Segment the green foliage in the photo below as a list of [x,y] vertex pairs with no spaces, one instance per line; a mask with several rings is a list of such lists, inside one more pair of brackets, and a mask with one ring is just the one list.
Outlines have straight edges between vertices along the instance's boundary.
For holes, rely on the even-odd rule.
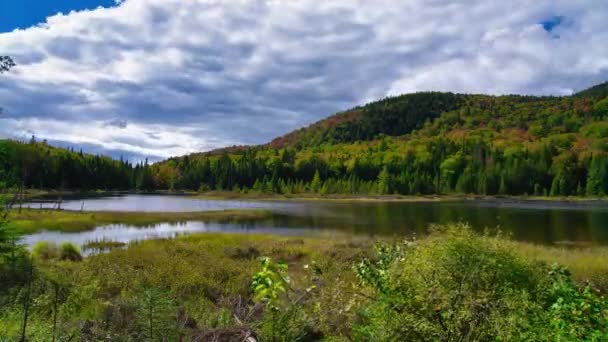
[[405,253],[404,248],[408,247],[409,243],[407,241],[403,246],[400,244],[391,245],[377,244],[374,248],[376,259],[372,260],[366,258],[354,266],[354,270],[358,280],[362,285],[371,287],[378,290],[380,293],[387,294],[390,290],[388,286],[388,282],[389,272],[395,262],[403,259]]
[[270,258],[264,256],[261,260],[262,269],[253,276],[252,285],[254,292],[254,300],[258,302],[262,302],[268,306],[272,310],[278,310],[278,301],[281,295],[286,292],[286,287],[289,283],[289,278],[287,274],[288,265],[284,263],[273,263]]
[[175,341],[178,335],[177,308],[171,297],[166,293],[154,288],[150,288],[143,291],[137,300],[136,320],[139,328],[138,340],[143,341]]
[[515,256],[501,238],[474,235],[466,225],[455,225],[448,227],[440,227],[426,240],[392,247],[378,246],[375,260],[364,259],[355,269],[364,291],[373,299],[359,309],[360,323],[352,327],[355,340],[391,341],[396,340],[436,340],[451,341],[472,340],[599,341],[604,340],[608,333],[608,301],[587,287],[580,289],[570,280],[570,275],[562,268],[551,269]]
[[603,83],[596,85],[592,87],[579,92],[574,95],[575,97],[584,98],[592,97],[595,98],[604,98],[608,96],[608,82],[603,82]]
[[80,261],[82,260],[82,256],[80,250],[77,246],[72,243],[67,242],[63,242],[59,247],[59,259],[61,260],[74,261]]
[[0,172],[0,180],[4,181],[9,185],[21,185],[43,189],[70,189],[93,190],[99,189],[118,190],[133,189],[152,190],[153,186],[152,173],[147,161],[133,166],[129,162],[122,160],[114,160],[108,157],[85,154],[68,149],[57,148],[49,146],[45,141],[39,143],[33,137],[30,142],[25,143],[9,140],[0,140]]
[[[262,320],[259,325],[260,336],[269,341],[307,341],[318,340],[324,335],[316,326],[320,320],[320,316],[316,311],[319,307],[320,303],[314,301],[316,295],[317,285],[310,284],[304,289],[294,289],[290,287],[291,281],[287,273],[289,267],[284,263],[274,263],[265,256],[262,260],[262,269],[254,275],[252,285],[254,292],[254,301],[265,304],[265,310]],[[307,264],[304,268],[310,271],[310,277],[308,281],[313,282],[318,279],[322,272],[317,263],[313,262],[310,268]],[[288,292],[292,293],[291,297]]]
[[[298,239],[267,236],[207,234],[180,237],[174,240],[147,241],[75,262],[35,259],[30,296],[30,317],[26,335],[31,341],[68,340],[156,341],[169,340],[213,340],[214,336],[235,336],[236,332],[250,331],[264,341],[317,341],[463,340],[554,341],[603,341],[606,337],[607,300],[581,279],[606,279],[606,252],[552,248],[519,243],[492,235],[476,235],[463,224],[436,228],[430,236],[416,240],[379,242],[373,251],[367,239]],[[28,282],[24,281],[0,292],[0,335],[11,340],[19,340]],[[562,262],[573,266],[577,282],[564,269],[537,263],[536,259]],[[286,260],[290,265],[276,263],[271,260]],[[269,255],[260,263],[256,256]],[[596,268],[596,276],[586,272]],[[29,264],[22,268],[29,271]]]
[[595,138],[603,138],[608,137],[608,122],[595,122],[592,124],[590,124],[586,126],[581,129],[581,133],[586,137]]
[[603,118],[608,117],[608,96],[602,100],[598,102],[594,105],[594,114],[595,116]]
[[82,256],[80,250],[77,246],[69,242],[65,242],[59,245],[51,242],[44,241],[40,241],[35,244],[32,248],[32,256],[36,259],[46,261],[54,259],[65,261],[82,261]]
[[44,241],[38,241],[32,248],[32,255],[35,259],[40,260],[46,260],[57,259],[59,256],[59,251],[58,247],[55,243]]
[[558,265],[554,265],[550,273],[551,279],[551,284],[546,290],[547,302],[552,303],[547,313],[553,339],[560,341],[604,341],[608,339],[608,301],[597,293],[590,285],[579,287],[572,282],[570,272],[566,269]]

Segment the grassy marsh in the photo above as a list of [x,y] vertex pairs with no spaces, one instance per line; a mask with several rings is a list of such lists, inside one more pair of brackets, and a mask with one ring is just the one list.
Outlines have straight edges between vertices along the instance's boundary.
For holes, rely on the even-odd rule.
[[15,210],[11,211],[8,217],[9,225],[23,234],[30,234],[42,230],[73,232],[90,230],[100,225],[109,224],[127,224],[137,226],[145,226],[158,223],[168,223],[190,221],[214,221],[221,222],[254,220],[268,217],[271,212],[260,210],[233,210],[198,212],[180,212],[158,213],[136,212],[81,212],[61,210],[22,209],[21,211]]

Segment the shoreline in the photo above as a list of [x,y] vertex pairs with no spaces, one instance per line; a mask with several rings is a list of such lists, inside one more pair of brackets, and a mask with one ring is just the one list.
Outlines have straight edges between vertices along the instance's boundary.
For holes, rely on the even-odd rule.
[[39,199],[46,196],[92,196],[149,195],[158,195],[181,196],[197,199],[222,200],[249,200],[272,201],[331,201],[374,202],[439,202],[462,201],[509,202],[558,202],[584,204],[589,203],[608,203],[608,197],[593,197],[571,196],[550,197],[546,196],[506,195],[447,194],[437,195],[382,195],[362,194],[358,195],[342,194],[321,195],[313,193],[287,194],[252,192],[243,193],[228,191],[211,191],[202,193],[194,191],[184,190],[172,191],[168,190],[146,191],[75,191],[31,190],[24,193],[25,200]]
[[247,200],[270,201],[318,201],[341,202],[402,202],[406,203],[425,202],[461,202],[470,201],[502,203],[515,203],[520,202],[543,203],[563,203],[584,205],[587,204],[604,204],[608,205],[608,197],[580,197],[576,196],[562,197],[526,196],[490,195],[467,195],[463,194],[435,195],[341,195],[337,194],[331,195],[305,194],[290,195],[262,193],[249,193],[245,194],[230,192],[214,192],[216,191],[190,195],[191,198],[199,199],[220,200]]

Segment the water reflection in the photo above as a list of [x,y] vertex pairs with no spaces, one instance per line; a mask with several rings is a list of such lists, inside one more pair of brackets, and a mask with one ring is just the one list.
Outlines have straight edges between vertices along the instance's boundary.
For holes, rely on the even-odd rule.
[[[273,202],[255,201],[225,200],[214,200],[200,199],[184,196],[152,195],[118,195],[114,196],[95,197],[77,198],[70,198],[61,201],[60,205],[61,209],[70,210],[99,211],[142,212],[179,212],[210,211],[232,209],[267,209],[281,207],[289,207],[290,203],[284,202],[281,204]],[[52,209],[58,206],[58,199],[46,197],[25,204],[26,207]]]
[[241,224],[233,223],[229,224],[190,221],[178,223],[164,223],[142,227],[119,224],[100,226],[91,231],[68,233],[63,232],[45,231],[25,236],[22,242],[29,247],[40,241],[46,241],[58,243],[69,242],[76,244],[83,250],[85,255],[97,252],[96,248],[82,248],[91,242],[116,242],[126,244],[134,242],[152,239],[168,239],[194,233],[215,233],[220,232],[227,233],[260,234],[270,233],[287,236],[310,236],[314,235],[330,237],[341,233],[322,230],[297,228],[261,227],[255,224]]
[[[499,228],[519,240],[542,244],[608,244],[608,206],[603,202],[581,203],[557,202],[528,202],[504,200],[436,202],[337,202],[289,201],[226,201],[193,199],[182,196],[129,195],[117,197],[105,197],[85,200],[85,210],[134,211],[197,211],[231,209],[270,209],[273,214],[270,218],[242,223],[226,222],[218,223],[187,222],[179,224],[161,224],[143,228],[124,225],[103,226],[89,232],[73,233],[43,232],[25,237],[25,243],[31,244],[41,240],[60,241],[71,241],[81,246],[87,242],[107,239],[124,243],[155,238],[171,238],[177,235],[199,232],[218,232],[267,233],[306,236],[323,233],[333,234],[337,232],[373,236],[408,236],[425,234],[432,223],[468,222],[477,230],[482,231],[486,228]],[[83,200],[70,200],[63,203],[62,208],[80,210]],[[38,207],[40,203],[30,203],[31,207]]]

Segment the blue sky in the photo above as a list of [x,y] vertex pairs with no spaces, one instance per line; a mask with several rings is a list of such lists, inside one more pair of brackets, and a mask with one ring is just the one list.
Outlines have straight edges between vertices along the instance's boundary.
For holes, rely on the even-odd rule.
[[46,21],[47,17],[60,12],[66,14],[73,10],[77,11],[96,8],[100,6],[109,7],[115,5],[115,0],[12,0],[2,0],[0,3],[0,32],[9,32],[17,28],[24,29]]
[[[0,0],[0,55],[11,55],[19,66],[0,76],[0,136],[26,140],[33,134],[58,145],[138,159],[157,159],[232,145],[262,143],[340,111],[390,95],[429,90],[475,93],[565,95],[608,80],[608,7],[603,0],[512,0],[508,1],[452,0],[314,0],[280,1],[127,0],[116,6],[113,0]],[[69,14],[70,9],[83,10]]]

